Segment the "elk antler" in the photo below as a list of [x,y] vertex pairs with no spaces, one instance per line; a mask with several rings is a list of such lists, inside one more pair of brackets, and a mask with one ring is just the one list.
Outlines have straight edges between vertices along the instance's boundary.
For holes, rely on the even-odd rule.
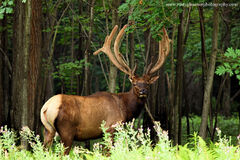
[[105,41],[103,47],[99,49],[92,54],[96,55],[100,53],[100,52],[104,52],[109,58],[112,63],[119,69],[123,72],[129,75],[129,76],[133,76],[134,74],[127,64],[127,63],[123,57],[119,50],[119,44],[121,39],[124,34],[124,32],[128,25],[125,25],[120,31],[117,36],[115,40],[114,47],[114,51],[115,57],[113,54],[111,50],[111,42],[118,28],[117,24],[113,29],[110,35],[111,36],[106,36]]
[[171,41],[168,36],[167,32],[165,28],[163,28],[163,33],[161,41],[159,41],[159,52],[158,59],[155,65],[152,67],[153,64],[151,60],[151,62],[148,66],[145,74],[147,75],[151,75],[159,69],[163,64],[166,58],[169,53],[170,47],[170,43]]

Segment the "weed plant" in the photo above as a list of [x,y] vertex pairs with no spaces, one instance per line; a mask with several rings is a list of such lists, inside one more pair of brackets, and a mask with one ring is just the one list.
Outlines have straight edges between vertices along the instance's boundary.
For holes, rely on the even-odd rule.
[[[159,124],[154,127],[157,133],[158,143],[153,146],[150,137],[150,130],[144,131],[142,127],[137,130],[134,129],[134,121],[129,123],[115,125],[116,131],[113,137],[105,131],[108,129],[104,127],[104,123],[101,125],[104,133],[103,141],[94,144],[92,152],[76,145],[72,150],[69,155],[64,155],[64,148],[62,144],[55,139],[54,145],[48,150],[44,148],[39,136],[34,134],[28,127],[24,127],[20,133],[21,137],[17,137],[15,132],[5,127],[1,127],[0,134],[0,160],[32,160],[36,159],[45,160],[59,160],[57,159],[66,160],[74,159],[105,160],[174,160],[178,159],[183,160],[209,160],[213,159],[222,160],[239,160],[240,156],[239,145],[233,146],[230,139],[223,135],[220,129],[217,130],[218,137],[218,141],[209,145],[195,133],[194,133],[188,144],[183,145],[173,146],[168,137],[168,133],[162,130]],[[29,144],[31,149],[29,151],[15,144],[21,139],[25,139]]]

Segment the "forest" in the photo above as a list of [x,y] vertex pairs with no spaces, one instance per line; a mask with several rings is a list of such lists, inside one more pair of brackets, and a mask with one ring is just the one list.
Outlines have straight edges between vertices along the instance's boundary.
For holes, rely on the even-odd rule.
[[[148,135],[146,140],[158,144],[157,139],[167,147],[191,143],[190,139],[199,136],[198,143],[210,144],[218,141],[218,134],[230,136],[235,149],[232,153],[240,154],[239,148],[240,120],[240,52],[239,48],[240,42],[240,4],[235,0],[222,1],[218,0],[187,0],[181,1],[157,0],[16,0],[0,0],[0,138],[0,142],[3,142],[5,132],[12,128],[18,137],[23,128],[27,126],[30,130],[29,133],[39,135],[41,140],[43,136],[43,126],[40,119],[40,111],[45,102],[54,95],[61,94],[87,96],[100,91],[115,93],[127,92],[131,89],[132,85],[127,74],[118,69],[103,52],[94,56],[93,53],[103,46],[106,36],[110,34],[115,25],[119,25],[119,31],[125,24],[129,24],[122,40],[119,50],[123,54],[124,60],[132,70],[137,63],[136,74],[140,76],[146,71],[151,62],[156,63],[159,52],[162,31],[164,27],[171,41],[169,54],[161,68],[154,74],[159,76],[158,80],[150,86],[145,108],[141,111],[139,117],[132,122],[135,130],[142,127],[144,134]],[[88,148],[92,148],[93,141],[80,144]],[[0,144],[0,156],[5,153],[5,157],[8,149],[1,150],[2,145]],[[128,131],[135,133],[131,127],[127,126]],[[161,129],[156,132],[156,123]],[[163,151],[170,154],[171,148]],[[136,143],[132,147],[140,148]],[[190,151],[183,151],[190,155]],[[163,139],[166,135],[169,140]],[[18,145],[23,142],[16,141]]]

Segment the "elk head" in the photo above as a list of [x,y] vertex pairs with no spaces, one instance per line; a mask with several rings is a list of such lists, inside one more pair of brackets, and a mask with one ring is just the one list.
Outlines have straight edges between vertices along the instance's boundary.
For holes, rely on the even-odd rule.
[[162,66],[166,58],[169,53],[170,44],[170,40],[164,27],[163,29],[163,33],[161,41],[159,43],[159,52],[157,61],[154,66],[152,61],[150,64],[145,68],[147,68],[145,73],[140,77],[136,75],[135,76],[136,67],[137,69],[136,64],[134,68],[135,69],[130,69],[130,68],[127,63],[122,54],[120,53],[119,48],[119,44],[122,37],[128,25],[126,25],[121,29],[116,38],[114,44],[114,55],[112,52],[111,47],[111,43],[114,36],[118,28],[117,24],[113,29],[110,35],[106,36],[104,46],[93,53],[95,55],[99,54],[100,52],[104,52],[109,58],[112,63],[119,69],[123,72],[129,75],[129,79],[132,84],[133,90],[135,95],[139,98],[146,98],[148,94],[149,85],[155,82],[159,77],[160,76],[153,76],[156,71]]

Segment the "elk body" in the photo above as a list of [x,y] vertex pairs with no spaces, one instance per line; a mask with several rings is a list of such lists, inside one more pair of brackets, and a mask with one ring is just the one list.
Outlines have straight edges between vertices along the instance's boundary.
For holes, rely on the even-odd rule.
[[79,96],[59,94],[52,97],[44,104],[41,110],[41,120],[44,126],[44,146],[51,145],[56,132],[58,133],[66,149],[65,154],[68,154],[72,146],[73,140],[85,140],[97,138],[102,136],[101,124],[104,120],[106,122],[105,127],[108,128],[107,132],[114,133],[114,124],[121,122],[127,122],[138,116],[144,105],[148,93],[149,85],[155,82],[158,78],[158,76],[152,76],[162,65],[164,63],[165,59],[169,52],[169,45],[170,41],[165,29],[163,29],[163,34],[162,39],[159,43],[159,56],[156,63],[153,67],[151,62],[146,71],[141,78],[135,75],[136,66],[131,70],[119,51],[119,46],[120,40],[127,26],[126,24],[117,35],[114,45],[114,55],[110,49],[111,45],[111,42],[118,28],[116,25],[110,35],[106,37],[103,47],[96,51],[93,55],[96,55],[101,52],[104,52],[115,66],[123,72],[127,74],[132,84],[132,88],[129,92],[119,93],[98,92],[89,96]]

